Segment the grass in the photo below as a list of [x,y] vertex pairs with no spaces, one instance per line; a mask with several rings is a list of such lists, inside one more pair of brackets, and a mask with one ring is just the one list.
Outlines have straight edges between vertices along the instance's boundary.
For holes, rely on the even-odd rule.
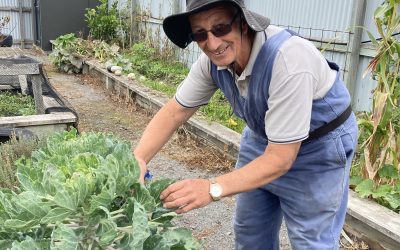
[[0,92],[0,117],[11,116],[18,116],[33,115],[36,113],[35,108],[34,99],[30,96],[23,95],[20,93],[16,93],[16,94],[9,91],[3,91],[5,92]]
[[[171,97],[174,95],[178,86],[186,77],[189,71],[186,65],[176,61],[166,58],[161,58],[158,52],[142,43],[138,43],[133,46],[130,51],[126,54],[126,58],[131,62],[135,72],[146,77],[145,81],[138,78],[143,84],[157,91],[159,91]],[[207,105],[200,108],[200,112],[207,119],[221,124],[237,132],[241,133],[245,125],[244,121],[233,115],[229,104],[221,91],[218,90]]]
[[31,157],[33,151],[39,148],[40,143],[34,140],[30,140],[24,139],[18,140],[13,136],[10,141],[0,144],[0,188],[5,188],[14,189],[18,186],[16,176],[15,177],[16,172],[16,168],[14,164],[16,160],[23,156],[27,157]]

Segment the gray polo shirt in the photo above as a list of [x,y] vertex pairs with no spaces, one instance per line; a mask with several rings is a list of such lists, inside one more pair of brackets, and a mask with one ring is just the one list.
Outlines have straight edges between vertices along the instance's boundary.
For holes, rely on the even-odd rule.
[[[335,80],[337,72],[331,69],[323,56],[315,47],[311,42],[296,36],[292,36],[280,48],[278,52],[274,63],[269,91],[268,108],[265,114],[265,132],[269,139],[275,143],[289,143],[298,142],[304,140],[308,137],[310,126],[312,103],[313,100],[322,98],[326,94],[333,84]],[[193,65],[187,77],[179,86],[175,96],[178,103],[185,107],[195,107],[207,104],[211,97],[217,89],[216,85],[213,81],[210,72],[210,59],[203,53]],[[261,48],[265,41],[265,37],[271,37],[281,31],[281,28],[271,25],[265,31],[256,33],[249,61],[241,75],[237,77],[237,86],[241,95],[246,98],[252,71],[256,58]],[[218,67],[218,70],[225,69],[227,67]]]

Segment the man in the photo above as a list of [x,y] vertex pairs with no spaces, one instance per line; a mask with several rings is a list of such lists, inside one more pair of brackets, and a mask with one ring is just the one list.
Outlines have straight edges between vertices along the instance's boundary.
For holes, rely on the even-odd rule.
[[177,208],[176,213],[183,213],[204,206],[223,197],[237,194],[236,212],[234,222],[236,249],[279,249],[279,230],[284,216],[293,249],[338,249],[340,232],[344,222],[347,204],[349,170],[357,141],[357,126],[355,117],[350,108],[350,96],[339,76],[339,70],[336,64],[327,62],[322,55],[312,44],[293,33],[268,24],[269,19],[246,9],[243,0],[187,0],[187,11],[167,17],[162,26],[171,41],[183,49],[194,40],[204,53],[193,65],[189,74],[179,87],[175,96],[155,116],[146,129],[134,153],[141,167],[142,179],[147,169],[147,164],[168,140],[176,129],[191,117],[201,105],[206,105],[216,89],[220,88],[231,104],[236,115],[244,119],[248,125],[243,132],[235,171],[208,180],[202,179],[181,180],[171,185],[160,194],[166,208]]

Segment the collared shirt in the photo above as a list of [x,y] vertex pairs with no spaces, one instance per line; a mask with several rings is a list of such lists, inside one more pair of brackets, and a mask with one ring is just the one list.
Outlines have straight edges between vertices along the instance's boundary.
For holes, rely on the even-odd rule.
[[[313,100],[321,98],[326,94],[333,84],[335,80],[337,72],[331,69],[323,56],[315,47],[312,43],[299,37],[293,36],[284,43],[279,50],[275,59],[269,89],[268,109],[265,115],[265,130],[269,140],[275,143],[291,143],[301,141],[307,138],[310,127],[311,112]],[[194,107],[207,104],[209,100],[217,88],[211,77],[210,70],[210,59],[203,53],[195,63],[193,64],[188,76],[180,85],[175,96],[176,100],[184,107]],[[256,58],[266,38],[271,37],[281,31],[282,28],[271,25],[265,31],[256,33],[248,63],[236,82],[238,88],[241,95],[246,98],[251,75]],[[218,70],[228,69],[226,67],[218,67]]]

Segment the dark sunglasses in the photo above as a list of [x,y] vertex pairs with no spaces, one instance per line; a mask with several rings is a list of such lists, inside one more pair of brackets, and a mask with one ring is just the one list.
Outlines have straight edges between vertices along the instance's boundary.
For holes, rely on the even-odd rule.
[[200,42],[204,41],[208,39],[208,32],[210,32],[216,37],[220,37],[226,35],[232,31],[232,26],[234,22],[239,15],[240,12],[239,12],[235,14],[232,20],[229,24],[219,24],[214,26],[209,30],[200,31],[195,33],[191,33],[190,36],[192,40],[196,42]]

